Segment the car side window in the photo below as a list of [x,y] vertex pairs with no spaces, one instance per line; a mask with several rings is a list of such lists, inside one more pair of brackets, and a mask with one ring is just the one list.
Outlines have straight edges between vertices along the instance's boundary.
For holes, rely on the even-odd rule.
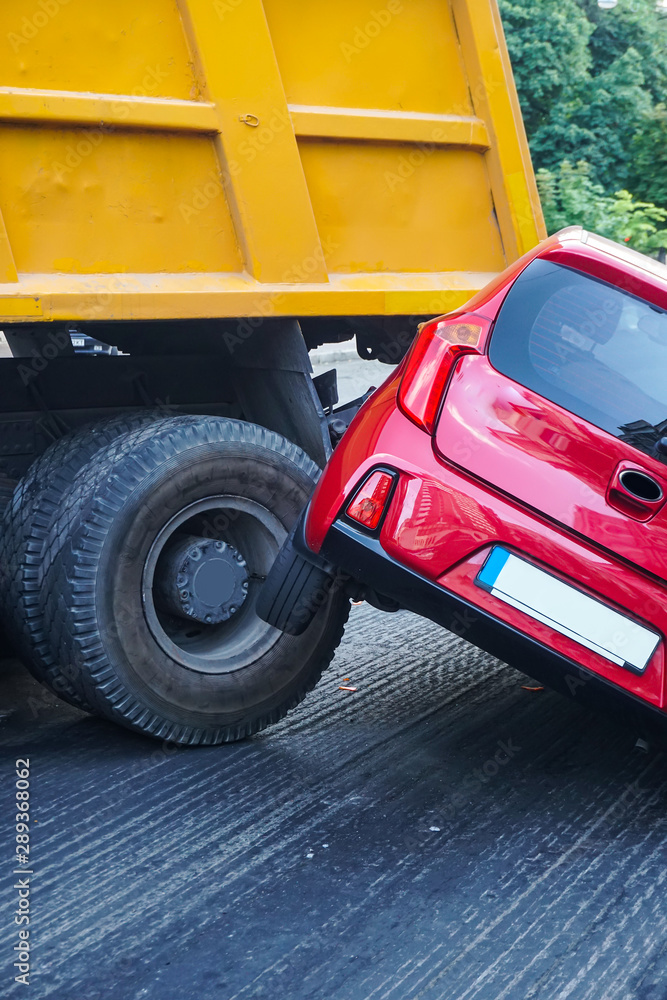
[[497,370],[614,435],[648,451],[667,430],[667,314],[635,296],[575,270],[543,260],[535,260],[521,274],[509,292],[496,321],[490,347],[490,361]]

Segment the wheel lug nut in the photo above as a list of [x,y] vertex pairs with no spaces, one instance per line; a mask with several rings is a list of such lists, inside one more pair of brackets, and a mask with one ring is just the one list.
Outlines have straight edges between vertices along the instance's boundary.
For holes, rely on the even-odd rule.
[[187,600],[189,597],[189,591],[187,590],[182,590],[180,594],[182,600]]

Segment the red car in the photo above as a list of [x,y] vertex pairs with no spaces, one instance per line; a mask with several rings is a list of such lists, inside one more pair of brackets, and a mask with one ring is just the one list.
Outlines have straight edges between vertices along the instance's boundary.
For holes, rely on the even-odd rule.
[[667,626],[667,268],[656,261],[577,228],[561,231],[517,262],[460,310],[424,324],[403,362],[360,410],[334,453],[305,512],[268,577],[260,601],[260,614],[278,628],[297,634],[305,629],[332,586],[385,610],[408,609],[437,622],[499,658],[581,701],[622,707],[640,729],[667,716],[665,641]]

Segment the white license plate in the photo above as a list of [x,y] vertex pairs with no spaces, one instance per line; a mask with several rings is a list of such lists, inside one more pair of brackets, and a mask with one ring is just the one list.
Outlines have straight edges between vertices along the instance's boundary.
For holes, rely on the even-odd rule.
[[645,670],[660,641],[658,634],[575,588],[501,547],[495,546],[476,579],[476,583],[501,601],[514,607],[592,650],[614,663],[640,674]]
[[75,347],[84,347],[85,345],[85,339],[81,338],[72,338],[72,345]]

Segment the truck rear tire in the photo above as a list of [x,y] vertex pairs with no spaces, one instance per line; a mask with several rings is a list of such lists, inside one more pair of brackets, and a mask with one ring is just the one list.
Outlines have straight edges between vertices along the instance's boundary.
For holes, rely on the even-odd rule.
[[283,635],[255,615],[256,596],[289,530],[308,499],[320,470],[297,445],[256,425],[214,417],[193,417],[187,422],[171,419],[120,437],[82,469],[61,502],[62,514],[54,528],[54,557],[46,572],[42,594],[44,630],[54,662],[71,664],[76,691],[96,712],[133,730],[178,744],[214,744],[243,738],[280,719],[311,690],[330,661],[342,635],[350,603],[341,592],[329,596],[302,637]]
[[19,656],[33,676],[59,697],[78,708],[88,711],[93,709],[72,686],[69,666],[54,662],[43,628],[40,595],[44,574],[50,559],[50,535],[60,513],[63,499],[81,469],[98,453],[121,435],[156,422],[161,414],[147,411],[122,415],[85,426],[64,436],[55,442],[33,463],[8,500],[0,527],[0,613],[6,631]]

